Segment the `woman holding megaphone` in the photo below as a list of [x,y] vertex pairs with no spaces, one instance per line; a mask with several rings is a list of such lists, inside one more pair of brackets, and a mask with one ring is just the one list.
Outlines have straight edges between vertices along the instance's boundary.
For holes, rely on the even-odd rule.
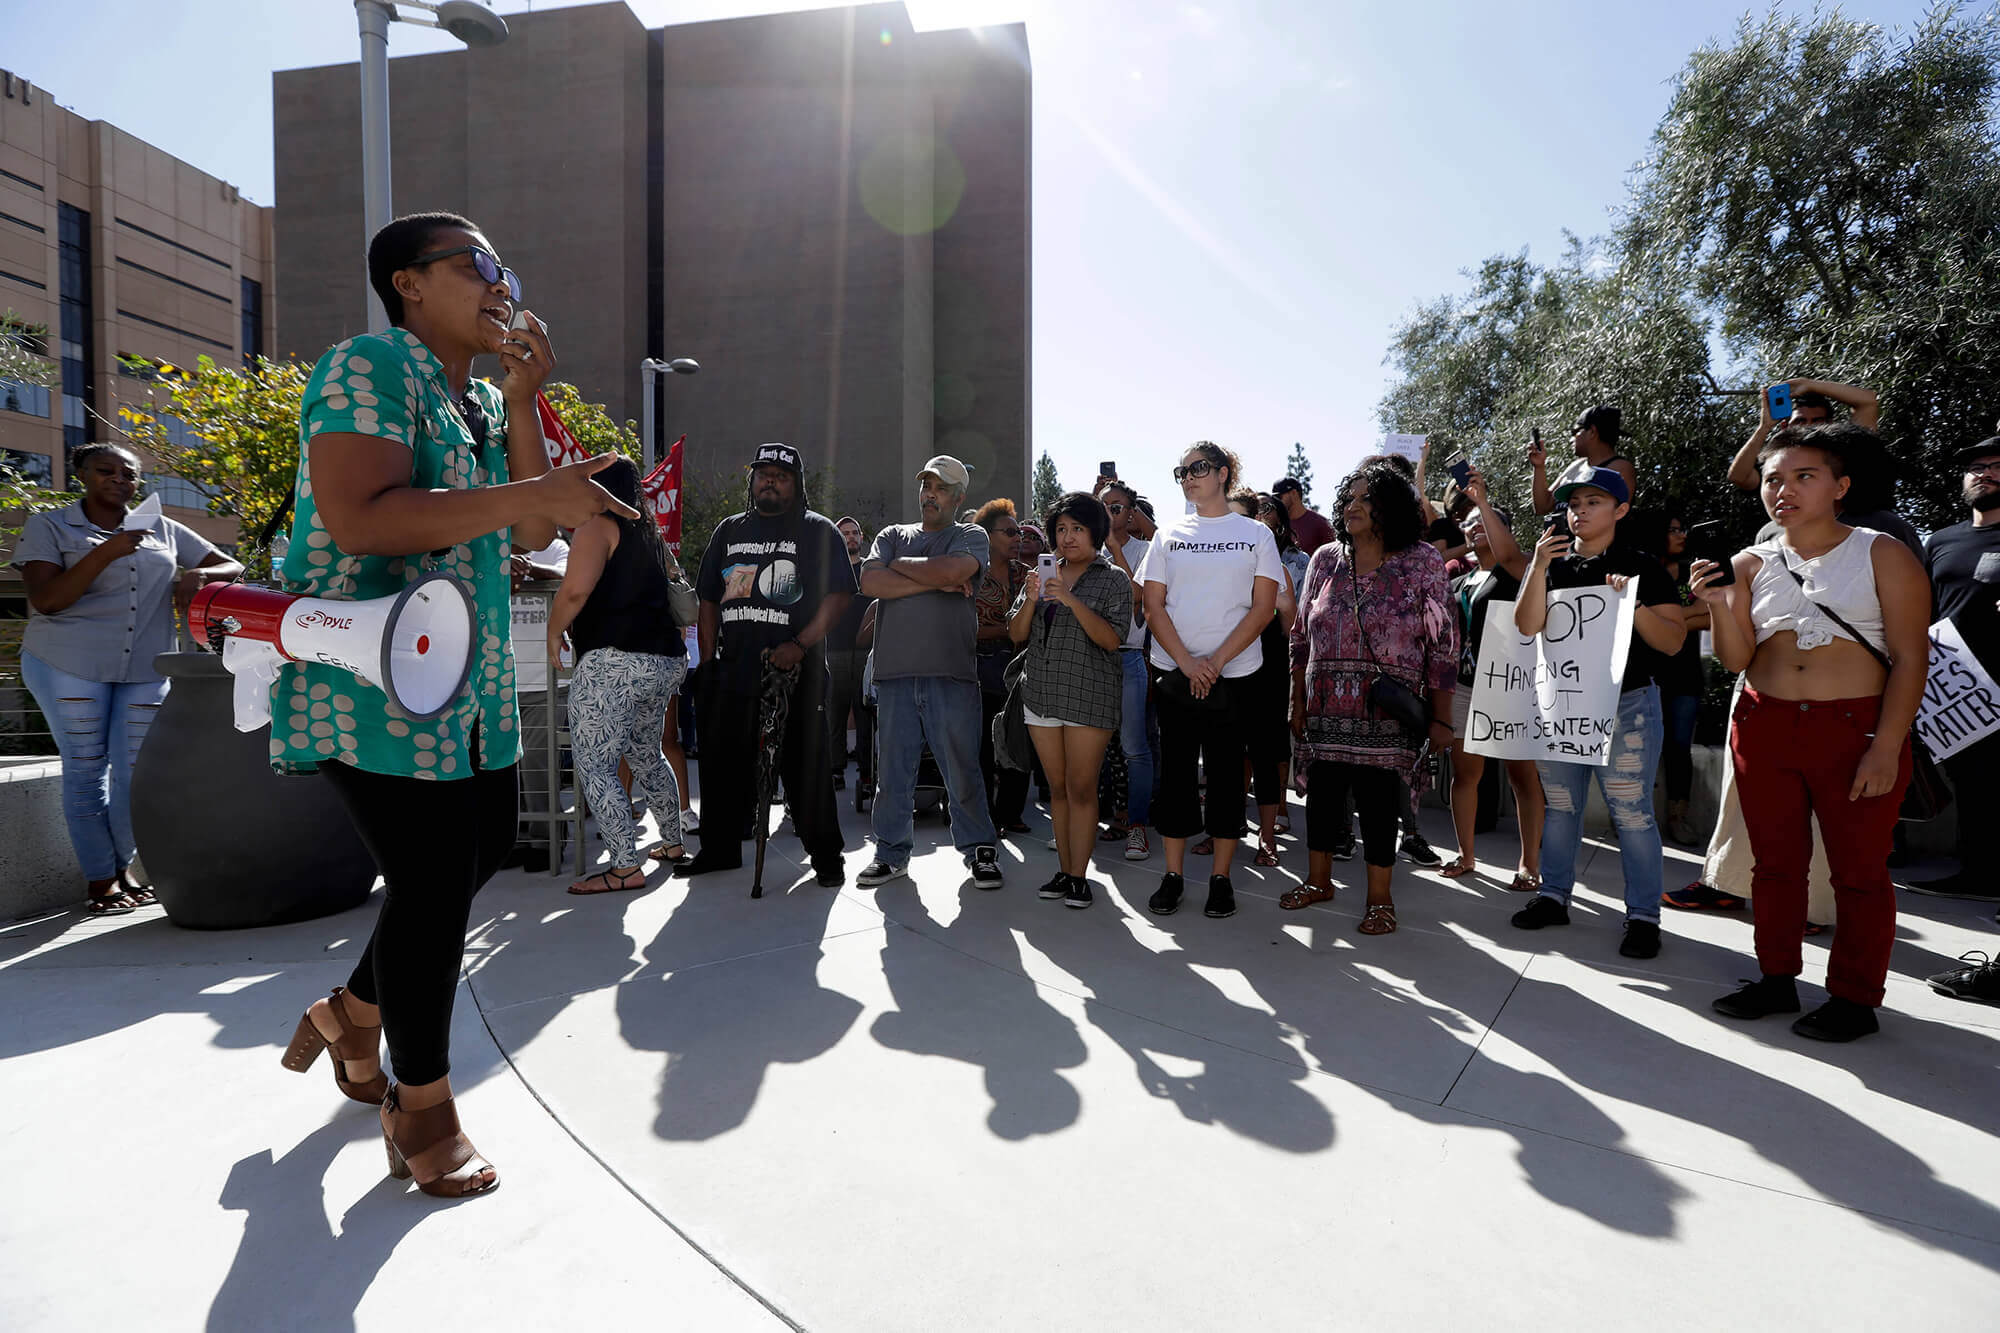
[[[514,839],[520,745],[510,638],[509,550],[532,551],[599,514],[638,515],[592,480],[616,455],[550,469],[536,409],[536,396],[555,365],[546,327],[531,315],[516,316],[522,286],[474,224],[453,214],[428,213],[399,218],[376,233],[369,246],[369,275],[392,327],[346,340],[319,359],[302,398],[296,508],[282,570],[286,591],[331,600],[363,600],[395,594],[430,571],[451,573],[469,588],[476,610],[470,679],[439,716],[418,721],[372,684],[328,662],[287,662],[272,692],[272,763],[282,773],[320,772],[335,786],[383,875],[386,888],[374,932],[351,977],[303,1016],[283,1063],[301,1072],[330,1045],[337,1085],[351,1099],[378,1104],[392,1173],[437,1196],[458,1197],[493,1189],[498,1176],[460,1130],[449,1080],[449,1029],[471,899],[498,867]],[[504,373],[498,386],[469,374],[475,356],[497,353]],[[380,1066],[379,1043],[385,1034],[397,1082],[390,1085]]]

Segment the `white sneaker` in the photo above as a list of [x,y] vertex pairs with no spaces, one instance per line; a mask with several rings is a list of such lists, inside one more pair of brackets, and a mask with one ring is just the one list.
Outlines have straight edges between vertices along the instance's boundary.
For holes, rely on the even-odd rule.
[[1124,856],[1127,861],[1143,861],[1150,856],[1150,846],[1147,834],[1143,827],[1132,827],[1127,834]]

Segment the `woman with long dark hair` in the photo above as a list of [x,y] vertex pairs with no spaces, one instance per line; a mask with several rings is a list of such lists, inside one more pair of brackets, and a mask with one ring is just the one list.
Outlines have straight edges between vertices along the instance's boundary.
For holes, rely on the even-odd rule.
[[1367,891],[1361,934],[1389,934],[1398,927],[1391,889],[1400,801],[1398,780],[1410,781],[1426,741],[1439,754],[1453,747],[1450,719],[1457,680],[1458,637],[1439,551],[1423,539],[1424,522],[1416,491],[1400,471],[1384,463],[1370,461],[1342,482],[1333,540],[1313,553],[1291,638],[1295,759],[1306,792],[1309,865],[1307,882],[1281,896],[1280,906],[1294,910],[1334,897],[1330,866],[1345,831],[1347,801],[1351,792],[1363,834]]
[[572,643],[576,663],[568,703],[572,751],[579,782],[609,853],[609,868],[571,883],[570,893],[585,894],[645,887],[629,800],[617,777],[621,759],[629,766],[633,784],[660,825],[661,843],[654,858],[677,866],[683,858],[679,784],[661,746],[669,702],[679,692],[687,671],[684,634],[670,607],[670,586],[682,573],[664,542],[633,463],[621,457],[596,476],[609,493],[638,512],[634,520],[600,513],[574,532],[567,572],[552,605],[547,629],[550,663],[556,663],[565,637]]

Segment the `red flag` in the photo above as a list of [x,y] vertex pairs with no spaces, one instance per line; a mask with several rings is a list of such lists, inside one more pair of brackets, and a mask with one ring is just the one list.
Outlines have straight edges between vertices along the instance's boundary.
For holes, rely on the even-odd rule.
[[670,446],[665,457],[642,482],[642,488],[652,506],[664,540],[678,558],[682,534],[681,490],[684,434]]
[[538,392],[537,406],[539,421],[552,468],[588,459],[590,455],[574,438],[545,397]]

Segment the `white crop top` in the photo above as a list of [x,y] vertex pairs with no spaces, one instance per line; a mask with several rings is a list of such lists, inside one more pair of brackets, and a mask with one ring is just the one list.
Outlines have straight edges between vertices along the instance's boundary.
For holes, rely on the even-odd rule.
[[[1887,656],[1883,618],[1872,565],[1872,544],[1885,535],[1867,528],[1853,528],[1842,542],[1815,559],[1800,559],[1777,539],[1747,548],[1762,561],[1752,584],[1751,617],[1759,645],[1780,631],[1793,631],[1802,650],[1824,647],[1836,637],[1853,640],[1853,636],[1817,607],[1834,610]],[[1789,566],[1804,579],[1803,587],[1787,570]]]

